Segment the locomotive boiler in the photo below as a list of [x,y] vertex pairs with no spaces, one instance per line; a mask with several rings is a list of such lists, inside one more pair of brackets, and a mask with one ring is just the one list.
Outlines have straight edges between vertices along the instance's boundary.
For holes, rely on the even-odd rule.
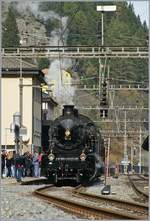
[[79,183],[87,182],[91,181],[100,176],[103,172],[104,152],[104,148],[103,141],[100,134],[98,129],[92,121],[87,117],[78,113],[78,110],[72,105],[65,105],[61,116],[55,119],[50,127],[49,132],[49,149],[47,157],[47,176],[51,182],[56,183],[60,180],[69,180],[69,179],[77,181]]

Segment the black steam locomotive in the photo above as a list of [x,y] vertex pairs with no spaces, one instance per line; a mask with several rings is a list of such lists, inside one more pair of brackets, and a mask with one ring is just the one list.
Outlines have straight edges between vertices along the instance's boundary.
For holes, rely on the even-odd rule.
[[87,182],[91,181],[100,176],[103,172],[104,152],[104,148],[103,141],[99,132],[97,128],[93,122],[87,117],[83,115],[79,114],[77,109],[75,109],[73,105],[65,105],[63,110],[63,114],[59,117],[55,119],[49,130],[49,147],[47,165],[47,175],[51,182],[56,183],[61,180],[67,180],[69,179],[77,181],[78,183]]

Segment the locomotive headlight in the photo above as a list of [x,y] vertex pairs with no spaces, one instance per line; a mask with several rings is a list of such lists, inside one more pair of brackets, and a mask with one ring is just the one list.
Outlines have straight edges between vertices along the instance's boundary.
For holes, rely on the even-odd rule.
[[48,156],[48,159],[51,161],[53,161],[55,157],[54,154],[50,153]]
[[83,161],[85,161],[86,157],[86,156],[83,152],[80,156],[80,160]]
[[69,129],[68,128],[65,132],[66,137],[69,137],[70,135],[71,134]]
[[66,129],[65,134],[65,140],[71,140],[71,133],[69,129]]

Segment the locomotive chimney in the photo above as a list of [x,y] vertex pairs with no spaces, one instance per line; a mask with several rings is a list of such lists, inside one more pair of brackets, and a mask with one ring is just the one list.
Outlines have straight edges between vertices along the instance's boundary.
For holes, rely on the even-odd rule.
[[68,115],[74,115],[74,105],[64,105],[63,112],[63,116]]

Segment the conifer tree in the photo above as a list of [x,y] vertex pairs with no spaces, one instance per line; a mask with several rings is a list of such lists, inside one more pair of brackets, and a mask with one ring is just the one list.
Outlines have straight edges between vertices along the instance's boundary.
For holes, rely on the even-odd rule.
[[7,47],[15,47],[19,46],[20,39],[19,34],[19,33],[16,21],[15,14],[12,7],[9,7],[8,13],[5,21],[3,25],[2,40],[2,47],[6,48]]

